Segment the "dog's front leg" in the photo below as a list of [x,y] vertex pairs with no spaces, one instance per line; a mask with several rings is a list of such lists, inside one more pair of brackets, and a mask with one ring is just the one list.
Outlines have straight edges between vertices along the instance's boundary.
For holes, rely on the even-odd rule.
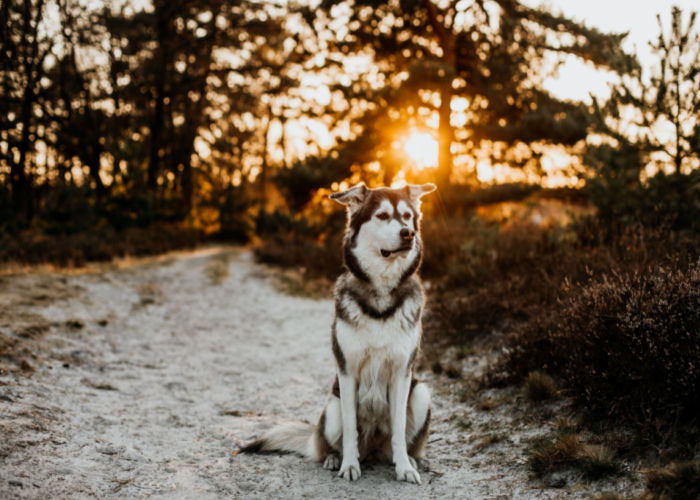
[[338,376],[342,419],[342,461],[339,476],[351,481],[359,479],[361,472],[359,462],[358,439],[356,407],[356,382],[352,376],[340,373]]
[[396,475],[398,480],[421,484],[420,476],[416,469],[412,466],[407,453],[406,433],[406,420],[407,404],[410,387],[410,376],[399,375],[396,378],[390,392],[390,400],[392,431],[391,441],[392,447],[393,461],[395,465]]

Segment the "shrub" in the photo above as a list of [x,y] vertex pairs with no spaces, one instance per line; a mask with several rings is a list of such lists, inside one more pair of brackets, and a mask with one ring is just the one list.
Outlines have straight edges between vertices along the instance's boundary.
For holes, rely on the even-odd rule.
[[295,218],[279,209],[272,212],[260,212],[256,218],[256,232],[262,240],[255,248],[255,253],[259,261],[289,268],[300,268],[307,277],[335,279],[342,270],[342,244],[344,217],[343,211],[338,211],[322,222],[313,224],[302,216]]
[[427,219],[424,224],[425,254],[422,276],[433,280],[433,296],[429,302],[428,331],[440,332],[441,339],[461,345],[477,336],[500,330],[508,330],[543,314],[550,309],[558,296],[563,278],[570,277],[577,281],[585,278],[587,266],[595,264],[595,256],[579,251],[576,239],[565,230],[519,223],[503,228],[476,215],[465,219]]
[[700,462],[696,460],[688,462],[674,463],[662,469],[649,471],[647,474],[647,492],[641,497],[644,499],[657,499],[682,500],[696,498],[700,498]]
[[116,257],[157,254],[173,250],[192,247],[204,240],[201,232],[176,225],[159,225],[146,228],[130,228],[119,232],[107,227],[69,235],[49,235],[34,231],[26,231],[14,236],[7,235],[0,237],[0,262],[15,262],[31,265],[49,262],[61,266],[79,266],[88,262],[109,260]]
[[608,224],[615,225],[621,223],[629,225],[642,224],[649,227],[667,226],[677,230],[687,230],[700,231],[700,170],[694,170],[688,174],[660,172],[643,182],[640,179],[640,169],[646,162],[643,158],[642,150],[638,146],[628,145],[617,148],[607,145],[589,149],[586,159],[598,174],[587,181],[586,189],[590,196],[590,200],[597,207],[599,217]]
[[42,226],[46,234],[55,235],[73,234],[92,229],[100,221],[94,206],[93,196],[89,186],[76,186],[65,184],[59,184],[49,192],[46,198],[38,225]]
[[571,287],[559,311],[553,311],[548,316],[530,324],[524,333],[511,337],[505,367],[513,373],[520,373],[539,368],[562,377],[577,398],[595,413],[643,424],[696,416],[700,410],[700,364],[700,265],[696,264],[683,270],[656,265],[641,271],[616,272],[591,279],[584,287]]

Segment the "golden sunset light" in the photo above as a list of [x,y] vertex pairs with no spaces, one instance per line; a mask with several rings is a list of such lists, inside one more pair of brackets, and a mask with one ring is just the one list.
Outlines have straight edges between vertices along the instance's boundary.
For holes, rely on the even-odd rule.
[[438,164],[438,154],[439,146],[437,140],[430,133],[413,130],[404,143],[404,150],[414,163],[414,169],[419,170],[431,167],[436,167]]

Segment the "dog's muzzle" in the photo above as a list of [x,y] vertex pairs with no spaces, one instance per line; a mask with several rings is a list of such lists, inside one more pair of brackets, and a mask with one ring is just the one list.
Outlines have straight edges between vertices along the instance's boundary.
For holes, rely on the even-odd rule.
[[381,249],[381,255],[385,258],[387,258],[394,254],[406,252],[411,250],[412,248],[412,241],[407,245],[402,245],[402,246],[392,250],[389,250]]

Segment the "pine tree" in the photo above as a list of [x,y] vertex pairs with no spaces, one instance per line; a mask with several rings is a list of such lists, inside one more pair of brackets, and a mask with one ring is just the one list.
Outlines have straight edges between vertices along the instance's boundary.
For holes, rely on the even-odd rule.
[[[625,73],[635,66],[635,61],[623,53],[619,45],[625,34],[605,34],[542,8],[530,8],[514,0],[491,0],[436,2],[429,0],[402,0],[393,2],[325,0],[316,24],[336,31],[328,39],[331,60],[367,53],[373,63],[350,85],[339,85],[349,102],[362,100],[372,103],[360,121],[364,126],[362,134],[375,146],[376,157],[386,164],[395,138],[388,135],[405,127],[407,122],[420,123],[422,114],[438,115],[439,165],[436,175],[439,184],[446,186],[451,181],[454,152],[467,156],[486,147],[495,161],[512,161],[512,147],[538,143],[571,146],[586,137],[589,120],[588,110],[580,104],[559,100],[541,88],[546,58],[571,54],[599,66]],[[454,98],[465,98],[466,124],[451,123]],[[530,149],[520,164],[537,163],[537,155]]]
[[700,183],[700,73],[700,34],[695,23],[697,14],[693,11],[685,15],[675,6],[671,11],[669,31],[664,27],[659,16],[659,36],[650,46],[658,59],[648,79],[640,67],[612,86],[610,99],[602,104],[595,100],[595,130],[602,139],[602,143],[588,149],[585,162],[592,167],[588,187],[601,215],[610,219],[636,220],[655,225],[668,224],[677,228],[697,226],[697,219],[700,214],[700,199],[697,188]]

